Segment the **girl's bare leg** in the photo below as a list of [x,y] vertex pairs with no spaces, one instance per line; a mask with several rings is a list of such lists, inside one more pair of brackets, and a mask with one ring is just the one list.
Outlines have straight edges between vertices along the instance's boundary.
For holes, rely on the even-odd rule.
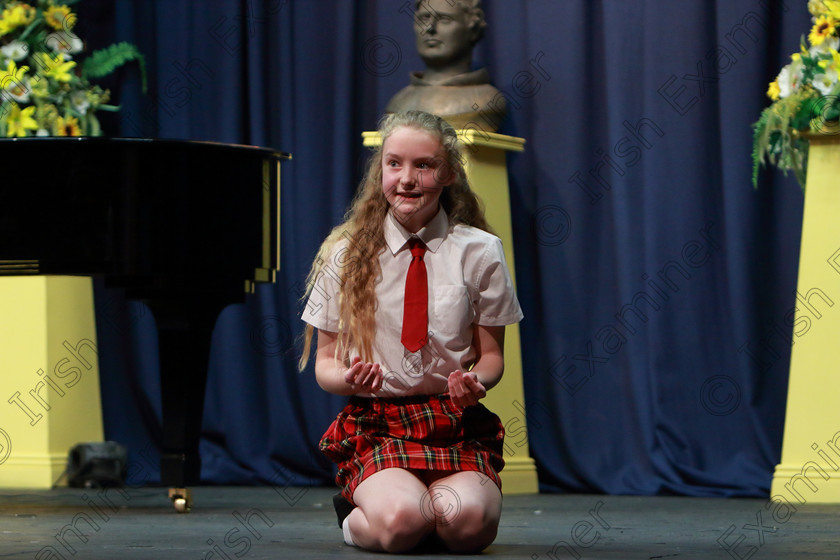
[[357,506],[348,516],[347,521],[354,544],[369,550],[394,553],[405,552],[415,547],[425,537],[434,531],[435,525],[434,517],[429,518],[422,509],[424,497],[428,490],[425,484],[412,472],[402,469],[390,468],[378,472],[365,479],[355,490],[353,500]]
[[502,495],[495,483],[484,474],[470,471],[462,471],[449,474],[438,473],[431,476],[434,480],[430,482],[424,504],[427,511],[433,511],[436,517],[436,533],[450,551],[462,553],[477,553],[487,547],[495,540],[501,513]]

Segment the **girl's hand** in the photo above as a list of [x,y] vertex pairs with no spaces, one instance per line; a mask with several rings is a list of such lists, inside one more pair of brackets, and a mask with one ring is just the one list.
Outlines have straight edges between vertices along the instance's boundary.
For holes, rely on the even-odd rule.
[[458,370],[452,372],[448,378],[448,389],[452,403],[462,408],[478,404],[479,400],[486,396],[486,390],[483,384],[479,382],[475,373]]
[[359,392],[368,393],[374,393],[382,387],[383,377],[379,363],[370,363],[362,362],[360,357],[356,356],[351,361],[351,366],[344,374],[344,381],[354,389],[354,394]]

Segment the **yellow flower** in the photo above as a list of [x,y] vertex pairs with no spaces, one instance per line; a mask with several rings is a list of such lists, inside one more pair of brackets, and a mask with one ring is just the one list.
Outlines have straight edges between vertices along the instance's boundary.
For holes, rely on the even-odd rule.
[[809,12],[813,15],[821,15],[826,13],[826,8],[822,1],[823,0],[808,0],[808,8]]
[[58,82],[68,82],[72,79],[72,75],[69,71],[77,65],[75,61],[65,61],[62,55],[60,54],[53,58],[47,54],[42,53],[40,58],[43,65],[43,74],[53,79]]
[[829,16],[817,16],[817,18],[813,27],[809,35],[809,40],[812,45],[816,46],[822,44],[825,39],[834,35],[837,22]]
[[14,61],[9,59],[6,70],[0,70],[0,88],[4,89],[14,83],[22,82],[25,76],[24,76],[29,70],[29,66],[21,66],[19,69]]
[[81,131],[77,118],[72,116],[65,118],[59,116],[55,122],[55,136],[81,136]]
[[59,5],[55,6],[50,6],[46,11],[44,15],[46,23],[55,30],[60,31],[68,31],[73,28],[76,20],[75,14],[71,12],[70,8],[65,5]]
[[27,4],[17,4],[12,7],[4,9],[0,17],[0,36],[4,35],[16,29],[16,28],[30,24],[34,20],[36,13],[36,9]]
[[0,37],[14,30],[17,26],[11,18],[11,9],[5,9],[0,15]]
[[28,65],[17,68],[15,61],[9,60],[6,70],[0,70],[0,91],[9,96],[14,100],[20,102],[28,102],[30,93],[29,80],[24,76],[29,69]]
[[767,92],[767,96],[774,101],[778,100],[780,96],[780,89],[779,85],[778,80],[774,80],[774,81],[770,83]]
[[836,20],[840,20],[840,0],[822,0],[827,14]]
[[7,129],[6,133],[7,137],[23,137],[27,135],[27,130],[37,130],[38,126],[37,122],[31,117],[36,108],[34,105],[21,110],[17,103],[12,102],[9,110],[7,120]]

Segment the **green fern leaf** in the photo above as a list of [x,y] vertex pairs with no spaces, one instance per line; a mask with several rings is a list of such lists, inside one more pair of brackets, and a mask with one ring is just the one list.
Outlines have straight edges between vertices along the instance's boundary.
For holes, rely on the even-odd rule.
[[760,118],[754,125],[752,159],[753,163],[752,174],[752,179],[753,187],[757,189],[759,171],[764,159],[764,155],[767,149],[768,144],[767,126],[770,114],[770,110],[766,109],[761,114]]
[[145,60],[143,56],[135,46],[129,43],[121,42],[106,48],[95,51],[85,60],[82,72],[82,77],[86,79],[91,78],[98,78],[108,75],[119,67],[131,61],[137,61],[141,70],[142,89],[145,94],[146,88],[146,81]]

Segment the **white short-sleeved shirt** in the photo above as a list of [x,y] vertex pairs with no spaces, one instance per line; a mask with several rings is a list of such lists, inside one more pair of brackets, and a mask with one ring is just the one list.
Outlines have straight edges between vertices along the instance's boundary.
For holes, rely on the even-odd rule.
[[[523,317],[506,263],[501,241],[498,237],[474,227],[450,224],[447,214],[441,209],[431,221],[416,234],[427,246],[424,261],[427,269],[429,293],[429,342],[417,352],[411,353],[401,343],[405,280],[411,257],[407,242],[412,235],[388,213],[384,227],[386,248],[379,256],[382,276],[375,288],[378,305],[375,315],[376,331],[373,347],[373,361],[381,365],[384,377],[383,387],[374,396],[396,396],[445,393],[447,389],[447,378],[452,371],[469,369],[477,355],[472,343],[474,325],[503,326],[519,322]],[[301,318],[319,330],[337,332],[339,323],[338,295],[343,268],[353,265],[344,258],[350,240],[339,242],[317,279]],[[351,275],[352,267],[345,272]]]

